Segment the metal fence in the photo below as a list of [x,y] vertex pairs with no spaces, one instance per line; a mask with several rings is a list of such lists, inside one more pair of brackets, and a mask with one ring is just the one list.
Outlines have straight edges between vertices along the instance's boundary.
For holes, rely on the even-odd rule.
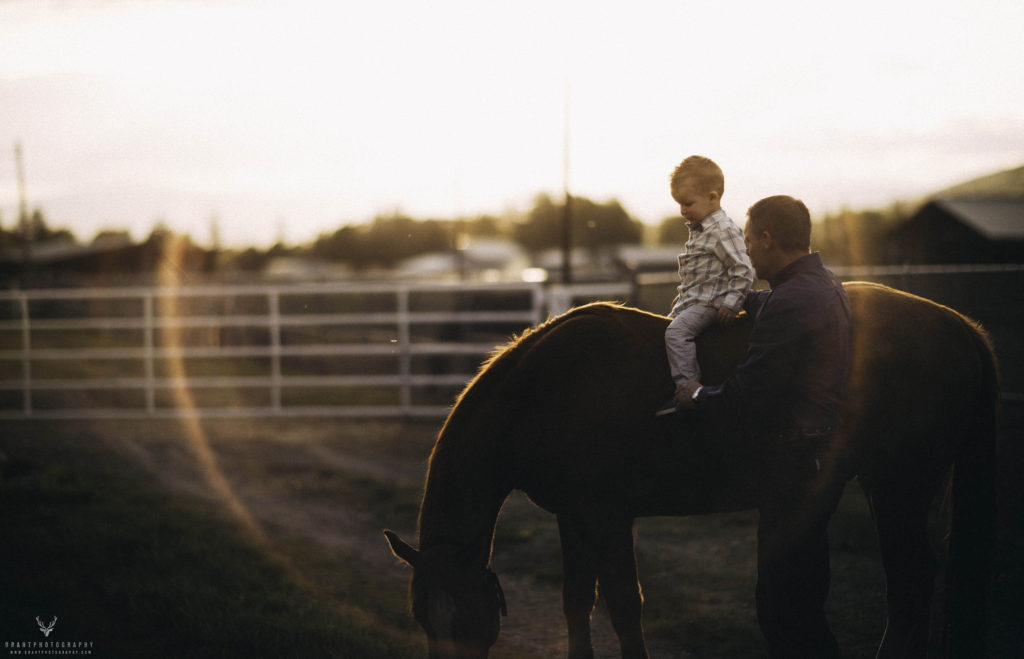
[[[994,343],[1000,366],[1004,402],[1024,403],[1024,283],[1024,264],[959,264],[955,265],[906,265],[831,267],[843,281],[872,281],[924,297],[955,309],[977,321],[985,328]],[[675,273],[659,273],[644,274],[639,277],[634,303],[643,308],[666,311],[679,281]]]
[[264,416],[436,416],[446,414],[455,395],[474,374],[482,359],[510,336],[576,304],[598,298],[628,300],[630,285],[547,287],[540,284],[456,285],[402,283],[398,284],[325,284],[35,290],[0,294],[0,419],[48,419]]
[[[0,293],[0,419],[31,419],[307,416],[368,417],[443,416],[486,355],[517,333],[577,304],[599,299],[623,301],[651,311],[667,311],[677,284],[676,273],[656,273],[625,283],[555,286],[532,283],[515,284],[317,283],[306,284],[32,290]],[[845,279],[870,279],[934,299],[979,319],[993,336],[1002,365],[1005,399],[1022,401],[1024,388],[1024,265],[1000,266],[933,266],[835,269]]]

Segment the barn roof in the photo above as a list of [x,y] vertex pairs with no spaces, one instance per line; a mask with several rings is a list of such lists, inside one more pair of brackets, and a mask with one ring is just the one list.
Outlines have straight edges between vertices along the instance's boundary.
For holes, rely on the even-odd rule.
[[933,202],[940,209],[962,222],[990,240],[1024,240],[1024,199],[940,199]]

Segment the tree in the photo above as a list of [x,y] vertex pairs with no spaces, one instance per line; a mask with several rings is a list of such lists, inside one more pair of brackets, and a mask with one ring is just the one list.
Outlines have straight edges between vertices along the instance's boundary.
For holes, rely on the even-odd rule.
[[658,230],[658,243],[662,245],[683,246],[689,237],[689,230],[685,220],[680,214],[663,219]]
[[21,240],[17,230],[10,231],[2,227],[2,222],[0,222],[0,250],[12,250],[17,248],[21,244]]
[[375,217],[369,225],[345,226],[330,234],[321,235],[314,243],[312,253],[319,258],[347,262],[357,269],[363,269],[373,266],[389,267],[404,259],[424,253],[452,249],[454,222],[437,220],[418,221],[404,215],[396,214]]
[[855,211],[845,208],[835,214],[826,214],[822,220],[818,221],[812,233],[812,248],[822,253],[823,257],[830,263],[848,265],[880,264],[885,262],[885,234],[908,217],[908,210],[900,204],[894,204],[883,210],[873,210]]
[[578,199],[573,199],[572,215],[579,218],[578,222],[574,222],[574,235],[579,236],[577,243],[592,249],[597,249],[619,244],[636,243],[641,240],[643,229],[642,223],[629,216],[618,200],[612,200],[603,204],[598,204],[585,198]]
[[540,194],[534,200],[533,206],[525,220],[514,227],[514,239],[528,251],[535,252],[550,248],[554,248],[560,245],[561,225],[564,215],[564,206],[555,205],[548,194]]
[[314,243],[312,247],[312,254],[319,258],[336,261],[345,261],[351,263],[354,268],[359,269],[364,268],[367,262],[362,248],[363,242],[363,235],[359,228],[352,226],[344,226],[330,234],[321,234]]
[[92,245],[126,245],[132,243],[129,231],[122,229],[105,229],[98,232],[94,237],[92,241]]
[[29,217],[27,223],[26,232],[23,239],[33,244],[37,243],[54,242],[64,242],[75,243],[76,239],[73,233],[67,228],[61,228],[53,229],[49,227],[44,214],[41,209],[36,208]]
[[464,235],[485,238],[495,238],[502,237],[508,233],[508,231],[502,219],[493,215],[484,214],[473,218],[459,218],[456,222],[456,231]]
[[251,246],[240,253],[233,255],[229,263],[239,270],[246,272],[257,272],[262,270],[265,266],[268,260],[268,255]]
[[[572,197],[570,212],[572,224],[571,231],[573,245],[590,249],[597,249],[619,244],[640,242],[643,231],[642,223],[631,217],[616,199],[600,204],[583,197]],[[561,228],[564,216],[565,206],[554,202],[547,194],[541,194],[535,198],[533,207],[523,222],[515,226],[514,233],[515,240],[528,250],[533,252],[561,246]]]

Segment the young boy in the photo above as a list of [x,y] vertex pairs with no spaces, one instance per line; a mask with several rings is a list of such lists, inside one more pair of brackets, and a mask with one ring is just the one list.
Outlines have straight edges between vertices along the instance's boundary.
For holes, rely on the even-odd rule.
[[[712,323],[730,324],[740,311],[753,280],[753,270],[745,248],[742,232],[721,208],[721,198],[724,193],[724,176],[718,165],[708,158],[696,155],[685,158],[674,171],[671,178],[671,193],[688,225],[690,234],[683,251],[678,257],[680,284],[669,317],[673,319],[665,333],[666,348],[672,376],[678,388],[684,381],[700,381],[700,372],[696,357],[695,338]],[[674,398],[659,409],[658,414],[674,412],[676,408]]]

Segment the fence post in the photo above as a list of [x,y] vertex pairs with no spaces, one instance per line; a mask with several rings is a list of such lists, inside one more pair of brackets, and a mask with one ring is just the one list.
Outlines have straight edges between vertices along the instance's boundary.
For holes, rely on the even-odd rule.
[[281,353],[280,314],[279,300],[280,294],[278,289],[273,288],[268,291],[268,307],[270,318],[271,364],[271,403],[273,415],[279,415],[281,411],[281,388],[282,384],[281,363]]
[[561,315],[569,310],[573,305],[573,292],[569,286],[563,285],[558,285],[550,288],[548,292],[548,315],[553,316]]
[[145,398],[146,402],[146,410],[149,414],[153,414],[156,408],[155,399],[155,362],[154,321],[154,296],[152,290],[143,296],[144,330],[144,370],[146,382]]
[[409,287],[403,285],[397,289],[398,319],[399,369],[401,383],[399,393],[400,397],[399,404],[403,414],[408,414],[412,406],[411,383],[411,341],[409,299]]
[[20,299],[20,307],[22,324],[22,367],[23,389],[23,411],[26,416],[32,416],[32,387],[31,364],[31,334],[28,299],[27,294],[21,294]]
[[547,309],[545,307],[545,292],[543,283],[536,283],[532,285],[531,296],[531,309],[533,317],[532,324],[535,326],[540,325],[546,318]]

